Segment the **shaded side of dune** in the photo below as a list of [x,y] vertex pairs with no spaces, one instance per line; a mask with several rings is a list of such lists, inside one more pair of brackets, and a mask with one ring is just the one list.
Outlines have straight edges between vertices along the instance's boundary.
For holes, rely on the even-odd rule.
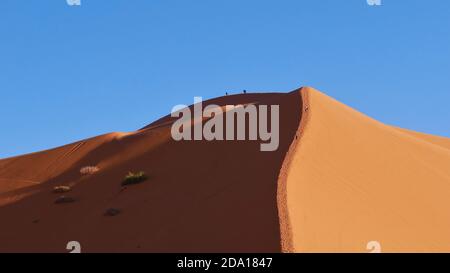
[[[40,177],[49,177],[35,185],[16,189],[30,194],[17,201],[11,202],[1,207],[2,231],[0,235],[0,252],[66,252],[65,247],[68,241],[80,241],[83,252],[278,252],[282,251],[280,225],[277,198],[279,173],[286,154],[296,134],[302,114],[301,93],[295,91],[287,94],[253,94],[230,96],[206,102],[206,104],[280,104],[280,148],[274,152],[261,152],[259,141],[173,141],[170,136],[170,128],[173,121],[167,117],[134,133],[113,137],[86,150],[77,149],[70,156],[60,159],[63,169]],[[69,204],[53,204],[57,196],[51,191],[55,185],[72,185],[72,192],[66,193],[76,201]],[[142,184],[124,187],[120,185],[123,178],[130,171],[145,171],[150,178]],[[34,165],[33,159],[24,163],[15,158],[16,163],[8,162],[8,172],[2,174],[5,179],[14,179],[14,174]],[[100,171],[94,175],[80,177],[79,168],[90,165],[100,166]],[[120,213],[114,217],[103,216],[109,208],[119,209]],[[50,156],[44,152],[36,163],[45,165]],[[67,161],[76,157],[75,162]],[[28,179],[25,174],[21,179]]]

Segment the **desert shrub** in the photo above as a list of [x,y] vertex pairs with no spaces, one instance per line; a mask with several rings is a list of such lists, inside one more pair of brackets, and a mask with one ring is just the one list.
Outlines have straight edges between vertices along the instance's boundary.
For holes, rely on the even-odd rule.
[[71,188],[70,186],[56,186],[53,188],[53,192],[56,193],[63,193],[68,192],[72,189]]
[[141,171],[141,172],[136,173],[130,172],[127,174],[122,182],[122,186],[137,184],[142,182],[148,179],[148,176],[145,174],[146,173]]
[[96,166],[87,166],[80,169],[81,176],[82,175],[91,175],[99,171],[99,168]]
[[75,200],[75,199],[71,197],[65,196],[61,196],[59,197],[55,200],[55,204],[71,203],[76,201]]
[[114,216],[118,215],[121,211],[119,209],[113,208],[109,208],[107,211],[106,209],[105,216]]

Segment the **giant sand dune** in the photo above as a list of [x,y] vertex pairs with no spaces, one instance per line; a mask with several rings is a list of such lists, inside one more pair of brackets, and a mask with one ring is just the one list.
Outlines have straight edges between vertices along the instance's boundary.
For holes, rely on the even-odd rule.
[[[378,241],[382,252],[450,252],[450,139],[410,131],[380,123],[311,88],[302,88],[289,93],[256,93],[227,96],[206,101],[203,105],[216,104],[222,107],[229,104],[280,105],[280,138],[278,150],[271,152],[260,152],[260,141],[174,141],[171,136],[171,126],[175,120],[167,116],[135,132],[107,134],[46,151],[0,160],[0,252],[67,252],[66,245],[69,241],[79,241],[83,252],[368,252],[367,242]],[[131,171],[145,171],[149,177],[147,181],[135,185],[121,186],[124,176]],[[86,166],[98,166],[98,172],[83,176],[79,170]],[[52,192],[55,186],[71,186],[71,191],[61,194]],[[62,194],[74,201],[61,204],[54,203]],[[110,209],[120,212],[112,217],[104,214]]]

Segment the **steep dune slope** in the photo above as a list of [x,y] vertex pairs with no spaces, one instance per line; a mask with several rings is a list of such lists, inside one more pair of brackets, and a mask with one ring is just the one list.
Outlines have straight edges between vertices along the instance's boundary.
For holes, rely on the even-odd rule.
[[[174,141],[170,134],[172,118],[166,117],[138,131],[127,134],[113,134],[100,137],[48,151],[0,161],[0,200],[3,204],[0,208],[0,217],[2,224],[0,235],[0,252],[66,252],[66,244],[70,241],[79,241],[84,252],[281,252],[277,199],[277,179],[285,155],[293,139],[301,117],[301,101],[299,92],[295,91],[288,94],[252,94],[229,96],[204,102],[204,106],[212,103],[220,105],[231,104],[280,104],[280,148],[274,152],[260,152],[260,141]],[[142,171],[150,175],[149,180],[141,184],[123,187],[119,184],[128,171]],[[77,201],[69,204],[54,204],[55,199],[60,195],[52,193],[52,188],[59,185],[73,185],[73,190],[66,194]],[[90,176],[81,176],[79,171],[81,167],[97,165],[101,171]],[[118,208],[122,213],[113,217],[103,216],[108,208]],[[33,184],[17,184],[18,178],[37,181]]]
[[301,140],[292,149],[296,149],[290,159],[286,182],[287,218],[281,220],[289,234],[289,240],[283,244],[284,251],[308,252],[368,252],[366,246],[369,241],[379,241],[383,252],[409,251],[414,252],[450,252],[450,151],[447,146],[448,139],[429,136],[402,130],[385,125],[367,117],[311,88],[303,88],[304,103],[309,109],[303,120],[305,128],[301,133]]

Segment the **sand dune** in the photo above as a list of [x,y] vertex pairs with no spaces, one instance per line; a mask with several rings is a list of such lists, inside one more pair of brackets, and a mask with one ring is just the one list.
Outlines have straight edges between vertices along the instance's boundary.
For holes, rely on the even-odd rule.
[[[21,185],[11,191],[11,186],[0,188],[4,205],[0,207],[0,219],[4,219],[0,236],[0,251],[7,252],[66,252],[65,247],[68,241],[80,241],[83,252],[281,252],[279,224],[276,199],[278,174],[286,152],[293,138],[301,116],[301,101],[299,91],[286,94],[252,94],[229,96],[205,102],[204,104],[280,104],[280,146],[276,152],[261,153],[258,141],[215,141],[175,142],[169,135],[173,119],[166,117],[140,130],[118,138],[115,134],[87,140],[81,148],[75,149],[76,143],[65,147],[0,162],[2,179],[10,179],[0,185],[15,185],[16,178],[38,180],[38,185]],[[121,187],[122,178],[129,172],[143,170],[151,177],[147,182],[125,188]],[[53,186],[72,184],[74,189],[67,194],[76,199],[74,203],[55,205],[54,200],[59,196],[52,193]],[[80,176],[80,167],[97,165],[101,171],[91,176]],[[123,212],[115,217],[107,217],[103,215],[108,208],[118,208]],[[16,201],[17,192],[27,193],[26,197]]]
[[287,177],[287,208],[289,217],[284,224],[289,227],[291,239],[284,245],[284,250],[300,252],[366,252],[366,246],[369,241],[379,241],[383,252],[450,252],[450,246],[450,200],[450,152],[448,148],[449,140],[398,129],[385,125],[365,116],[311,88],[304,88],[305,105],[310,106],[304,131],[292,157]]
[[[135,132],[108,134],[47,151],[0,160],[0,217],[2,224],[0,235],[0,252],[67,252],[66,245],[68,241],[79,241],[84,252],[368,252],[366,246],[369,241],[379,241],[383,252],[426,251],[450,252],[450,205],[450,139],[419,133],[381,124],[311,88],[305,88],[288,93],[266,93],[234,95],[209,100],[203,105],[252,104],[280,104],[280,146],[276,152],[260,152],[258,141],[173,141],[169,131],[174,119],[167,116]],[[122,187],[120,182],[129,171],[145,171],[150,178],[142,184]],[[59,195],[52,192],[53,186],[70,185],[73,190],[66,194],[75,200],[69,204],[54,204]],[[80,175],[80,169],[86,166],[97,166],[100,171],[91,175]],[[112,218],[104,215],[111,207],[121,212]]]

